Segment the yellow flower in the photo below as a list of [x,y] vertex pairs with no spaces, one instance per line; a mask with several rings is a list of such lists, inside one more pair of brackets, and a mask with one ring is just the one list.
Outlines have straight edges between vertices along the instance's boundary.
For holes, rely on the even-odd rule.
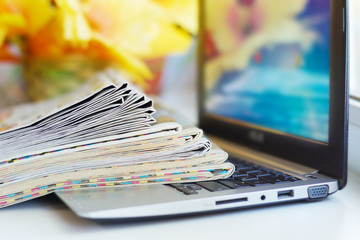
[[[175,10],[171,14],[167,12],[169,8],[155,1],[149,0],[109,0],[105,1],[101,0],[89,0],[84,5],[84,11],[86,16],[89,21],[91,27],[97,32],[113,42],[116,49],[123,49],[136,56],[142,58],[154,58],[163,57],[168,54],[186,50],[192,41],[191,36],[185,31],[178,27],[183,21],[178,22],[168,16],[175,14]],[[196,1],[184,1],[189,5],[196,5]],[[182,0],[172,0],[171,2],[177,2],[181,5]],[[189,18],[191,21],[197,18],[194,16]],[[176,15],[181,15],[181,12],[177,12]],[[190,15],[184,14],[188,17]]]
[[198,5],[196,0],[150,0],[153,2],[161,6],[165,11],[165,16],[168,21],[176,24],[181,26],[185,30],[194,35],[197,34],[198,28]]
[[[48,22],[52,15],[52,8],[50,2],[47,0],[27,1],[25,0],[1,0],[0,3],[0,59],[5,60],[14,60],[17,58],[11,55],[7,46],[4,45],[6,40],[11,41],[15,38],[19,36],[27,37],[35,34]],[[18,40],[14,40],[15,42],[19,42]]]
[[142,87],[147,89],[147,83],[143,80],[152,78],[152,73],[145,64],[140,60],[129,53],[124,49],[120,49],[116,47],[113,43],[105,38],[99,34],[94,33],[91,41],[90,42],[90,48],[98,50],[98,58],[109,59],[117,62],[122,69],[132,77],[134,81]]
[[79,0],[55,0],[57,9],[56,14],[55,20],[58,27],[55,27],[56,30],[59,31],[64,41],[69,42],[74,46],[78,46],[86,47],[89,40],[91,39],[92,33],[87,21],[84,16]]
[[12,13],[7,9],[5,4],[2,5],[4,6],[0,6],[0,48],[4,43],[7,37],[13,35],[15,35],[23,31],[25,27],[25,19],[20,15],[16,13]]
[[131,76],[140,85],[145,86],[145,80],[152,78],[152,74],[143,60],[158,58],[162,58],[169,54],[185,51],[192,42],[192,37],[197,31],[196,15],[197,7],[196,0],[54,0],[0,0],[0,57],[8,58],[9,54],[4,42],[13,36],[21,36],[24,41],[20,42],[20,47],[26,58],[56,59],[63,59],[70,55],[80,55],[92,59],[98,59],[111,62],[115,62]]
[[26,0],[0,0],[11,4],[13,9],[14,9],[22,15],[26,22],[26,27],[25,32],[26,36],[32,36],[37,33],[41,29],[54,17],[54,8],[49,0],[32,0],[34,1]]
[[49,0],[38,0],[34,1],[20,0],[0,0],[0,28],[5,29],[6,27],[10,37],[11,36],[17,35],[27,36],[36,34],[43,26],[49,22],[53,15],[53,8]]

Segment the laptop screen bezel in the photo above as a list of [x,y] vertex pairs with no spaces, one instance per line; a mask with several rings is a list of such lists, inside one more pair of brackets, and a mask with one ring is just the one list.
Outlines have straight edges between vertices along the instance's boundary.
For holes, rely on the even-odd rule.
[[[346,185],[347,175],[347,146],[348,124],[348,97],[349,93],[348,89],[347,36],[347,17],[347,0],[331,0],[330,15],[330,64],[329,131],[328,144],[318,142],[303,138],[269,132],[260,128],[255,128],[223,121],[219,118],[206,113],[204,105],[204,80],[203,76],[204,60],[204,37],[205,17],[204,7],[207,0],[199,0],[199,25],[198,48],[198,80],[199,125],[206,133],[215,135],[252,148],[261,151],[314,168],[325,174],[338,180],[340,189]],[[259,136],[258,141],[255,136]]]

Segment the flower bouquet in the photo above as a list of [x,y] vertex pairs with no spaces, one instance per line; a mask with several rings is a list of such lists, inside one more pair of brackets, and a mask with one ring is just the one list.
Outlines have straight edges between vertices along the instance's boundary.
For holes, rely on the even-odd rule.
[[41,100],[54,97],[69,91],[81,84],[96,72],[104,68],[111,67],[118,70],[130,80],[141,86],[148,93],[153,90],[156,80],[159,76],[159,65],[168,54],[181,53],[188,48],[197,29],[196,16],[197,9],[196,1],[189,0],[56,0],[0,0],[0,61],[6,61],[19,62],[23,67],[25,90],[30,100]]

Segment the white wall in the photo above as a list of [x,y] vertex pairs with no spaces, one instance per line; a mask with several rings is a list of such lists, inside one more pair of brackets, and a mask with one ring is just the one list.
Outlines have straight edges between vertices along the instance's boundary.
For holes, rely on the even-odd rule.
[[[349,51],[350,57],[350,94],[356,96],[360,98],[360,34],[360,0],[349,0],[349,23],[350,29],[349,33],[350,41],[350,47]],[[350,115],[349,138],[349,168],[355,171],[360,175],[360,102],[355,100],[350,100]]]
[[359,68],[360,59],[360,13],[359,15],[360,9],[360,0],[349,0],[349,17],[350,23],[349,21],[350,29],[349,33],[350,43],[350,94],[356,96],[360,99],[360,66]]
[[351,99],[350,104],[350,116],[349,137],[349,143],[348,158],[349,168],[356,172],[360,175],[360,102],[357,102]]

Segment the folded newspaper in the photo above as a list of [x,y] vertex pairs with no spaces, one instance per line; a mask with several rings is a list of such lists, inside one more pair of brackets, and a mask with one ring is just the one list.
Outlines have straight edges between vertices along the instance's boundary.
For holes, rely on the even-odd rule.
[[115,186],[126,186],[140,184],[162,184],[167,183],[211,180],[229,177],[234,172],[234,166],[226,161],[227,153],[211,145],[210,141],[203,136],[202,130],[195,127],[182,126],[162,110],[155,112],[152,101],[141,92],[121,79],[115,72],[107,71],[99,74],[86,85],[71,94],[49,101],[18,106],[0,112],[0,207],[4,207],[51,193],[57,190]]

